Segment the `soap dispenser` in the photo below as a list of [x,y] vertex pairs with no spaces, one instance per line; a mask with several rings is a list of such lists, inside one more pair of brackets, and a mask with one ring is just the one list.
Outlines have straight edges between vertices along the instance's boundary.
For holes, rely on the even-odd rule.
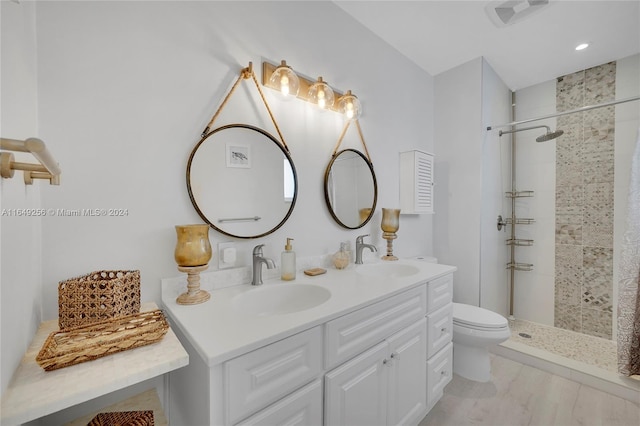
[[340,250],[333,255],[332,258],[335,269],[345,269],[349,265],[350,261],[350,251],[348,246],[348,242],[342,242],[340,245]]
[[296,277],[296,255],[292,248],[291,242],[294,238],[287,238],[285,249],[281,255],[281,279],[287,281],[294,280]]

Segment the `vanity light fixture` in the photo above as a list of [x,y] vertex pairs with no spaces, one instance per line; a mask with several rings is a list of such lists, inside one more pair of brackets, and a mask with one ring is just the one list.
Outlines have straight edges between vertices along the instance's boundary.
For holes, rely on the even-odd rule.
[[325,110],[333,107],[335,98],[334,92],[331,88],[327,83],[323,81],[321,75],[316,82],[309,87],[308,94],[308,101],[318,106],[318,108]]
[[[320,77],[315,81],[300,75],[296,75],[299,81],[299,90],[297,94],[298,98],[316,105],[322,109],[329,109],[344,115],[347,120],[355,120],[361,115],[361,105],[356,96],[349,91],[345,94],[331,87]],[[284,65],[295,74],[283,59],[280,66],[267,62],[263,62],[262,77],[262,85],[281,92],[281,86],[279,83],[279,78],[276,74]]]
[[362,111],[361,104],[357,97],[351,93],[351,90],[348,90],[339,100],[337,106],[338,111],[344,115],[347,120],[357,120],[360,116]]
[[300,82],[298,77],[291,67],[287,65],[285,60],[281,60],[281,65],[274,69],[269,79],[269,86],[274,88],[280,92],[284,98],[290,99],[298,96],[300,86]]

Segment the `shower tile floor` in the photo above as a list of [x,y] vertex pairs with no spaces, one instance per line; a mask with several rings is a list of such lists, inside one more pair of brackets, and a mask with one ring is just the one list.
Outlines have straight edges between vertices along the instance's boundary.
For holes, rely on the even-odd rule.
[[[511,341],[519,343],[539,349],[567,358],[597,367],[607,371],[617,372],[617,345],[614,341],[565,330],[519,319],[509,322],[512,333]],[[519,333],[524,333],[531,338],[522,337]]]

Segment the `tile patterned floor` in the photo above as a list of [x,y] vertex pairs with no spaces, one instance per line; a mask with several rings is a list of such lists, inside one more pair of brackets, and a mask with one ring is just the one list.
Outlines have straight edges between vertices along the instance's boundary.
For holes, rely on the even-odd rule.
[[[523,320],[517,319],[510,323],[513,341],[540,349],[613,372],[617,372],[617,346],[615,341],[604,339],[558,328],[543,325]],[[528,338],[520,336],[520,332],[532,336]]]

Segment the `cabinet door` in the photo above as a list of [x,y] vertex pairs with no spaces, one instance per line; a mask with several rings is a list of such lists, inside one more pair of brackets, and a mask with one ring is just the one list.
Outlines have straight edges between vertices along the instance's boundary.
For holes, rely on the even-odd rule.
[[319,379],[296,391],[286,397],[238,424],[237,426],[277,425],[298,426],[322,426],[322,381]]
[[430,153],[414,150],[400,153],[400,206],[403,214],[415,214],[434,213],[434,199],[433,195],[434,169],[434,156]]
[[390,357],[388,405],[388,425],[400,425],[417,424],[426,413],[427,395],[427,366],[426,362],[427,344],[427,330],[426,319],[423,319],[388,339]]
[[325,375],[325,424],[333,426],[368,426],[385,425],[387,416],[387,389],[388,369],[386,365],[387,343],[382,342],[333,370]]

